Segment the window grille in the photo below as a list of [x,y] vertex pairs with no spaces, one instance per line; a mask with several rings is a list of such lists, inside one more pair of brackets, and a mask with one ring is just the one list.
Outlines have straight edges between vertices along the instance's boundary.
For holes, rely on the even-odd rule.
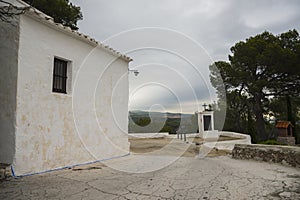
[[68,62],[57,58],[54,58],[54,62],[53,79],[53,86],[52,90],[53,92],[64,93],[66,94],[67,75],[67,66]]

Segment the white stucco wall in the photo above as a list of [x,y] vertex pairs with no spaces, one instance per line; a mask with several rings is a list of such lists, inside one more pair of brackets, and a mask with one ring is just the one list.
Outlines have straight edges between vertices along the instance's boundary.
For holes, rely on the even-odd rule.
[[[22,15],[20,22],[20,39],[17,93],[16,122],[16,149],[13,167],[15,175],[19,175],[44,171],[52,169],[124,155],[129,152],[129,146],[127,134],[128,106],[128,62],[121,59],[115,60],[116,56],[101,48],[93,50],[95,46],[67,34],[48,25],[42,23],[26,15]],[[62,58],[69,61],[67,70],[71,69],[72,73],[71,83],[71,88],[67,94],[52,93],[53,65],[54,57]],[[116,61],[109,65],[112,60]]]
[[15,113],[16,109],[17,78],[18,68],[18,51],[19,29],[18,16],[15,16],[15,18],[10,18],[11,22],[7,23],[0,20],[0,163],[11,164],[13,160],[15,151],[15,125],[16,117]]

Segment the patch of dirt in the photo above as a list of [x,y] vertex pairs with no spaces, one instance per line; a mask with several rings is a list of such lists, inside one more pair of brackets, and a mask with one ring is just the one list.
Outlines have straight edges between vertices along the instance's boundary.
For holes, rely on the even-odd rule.
[[130,145],[130,151],[136,153],[146,153],[153,152],[153,151],[161,149],[170,143],[173,140],[170,138],[157,138],[152,139],[129,139]]
[[74,171],[88,170],[92,170],[101,169],[107,166],[103,165],[105,164],[99,163],[91,163],[91,164],[76,166],[75,166],[71,168],[73,172]]
[[[215,139],[206,139],[205,141],[209,142],[212,141],[212,142],[217,141],[225,141],[236,140],[240,138],[236,138],[225,136],[220,136],[219,138]],[[193,143],[197,143],[202,144],[204,140],[202,138],[196,137],[195,137],[193,141]]]
[[209,152],[207,156],[210,157],[224,156],[232,154],[231,153],[231,151],[227,150],[220,150],[213,148],[215,149],[213,149]]
[[[155,139],[129,139],[130,145],[130,150],[132,153],[143,154],[148,154],[155,155],[155,151],[160,150],[158,155],[177,155],[181,154],[183,145],[187,145],[189,144],[184,144],[184,142],[177,139],[167,138],[159,138]],[[188,157],[194,157],[198,154],[199,150],[201,147],[201,145],[195,145],[195,143],[202,144],[203,140],[200,138],[194,138],[193,142],[185,151],[181,156]],[[220,156],[224,156],[229,154],[232,152],[222,150],[212,149],[207,156],[210,157]],[[232,140],[232,138],[226,137],[220,137],[218,141],[221,141]]]

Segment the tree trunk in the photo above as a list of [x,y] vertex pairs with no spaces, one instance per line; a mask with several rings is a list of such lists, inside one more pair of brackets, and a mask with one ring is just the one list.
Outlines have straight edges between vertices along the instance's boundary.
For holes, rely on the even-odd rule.
[[253,121],[253,117],[252,119],[253,114],[248,106],[247,111],[247,132],[251,135],[251,139],[253,143],[254,141],[256,144],[257,140],[257,135],[255,131]]
[[258,94],[254,96],[254,103],[255,101],[254,109],[255,119],[256,117],[255,125],[257,133],[257,140],[259,141],[263,141],[268,139],[268,137],[265,129],[265,125],[263,117],[263,113],[262,104],[261,99],[262,101],[261,95]]
[[290,121],[294,126],[295,121],[293,116],[292,107],[291,100],[289,95],[286,95],[286,99],[287,111],[287,121]]
[[286,95],[286,99],[287,111],[287,121],[290,121],[294,127],[293,128],[293,136],[295,137],[297,145],[298,144],[300,144],[300,136],[299,132],[296,127],[296,121],[295,112],[293,112],[293,109],[291,99],[289,95]]

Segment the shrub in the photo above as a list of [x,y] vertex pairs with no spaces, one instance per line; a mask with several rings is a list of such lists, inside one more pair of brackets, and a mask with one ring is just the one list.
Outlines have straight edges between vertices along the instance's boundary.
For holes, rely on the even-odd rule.
[[272,140],[268,140],[259,142],[258,144],[275,145],[287,145],[285,144],[280,143],[273,139]]

